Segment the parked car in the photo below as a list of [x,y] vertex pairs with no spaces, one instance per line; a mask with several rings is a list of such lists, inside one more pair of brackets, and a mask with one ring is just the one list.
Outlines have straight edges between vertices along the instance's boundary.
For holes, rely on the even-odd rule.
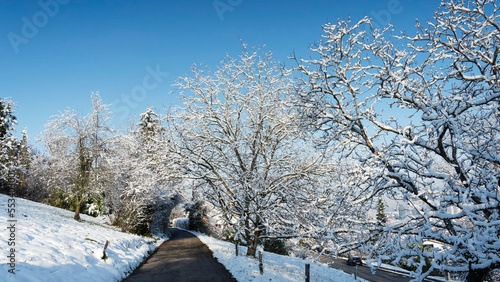
[[362,261],[360,257],[349,257],[347,260],[347,264],[350,265],[362,265]]

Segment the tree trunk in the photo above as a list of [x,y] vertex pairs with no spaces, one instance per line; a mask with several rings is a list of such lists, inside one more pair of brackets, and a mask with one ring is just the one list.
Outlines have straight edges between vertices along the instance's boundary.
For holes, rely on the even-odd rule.
[[77,202],[76,207],[74,218],[76,220],[80,220],[80,202]]
[[247,252],[246,256],[256,257],[257,241],[258,240],[252,239],[249,243]]
[[485,269],[471,269],[470,265],[469,267],[469,271],[467,276],[465,280],[467,282],[476,282],[491,281],[487,279],[489,278],[488,277],[490,270],[489,268]]
[[253,236],[249,239],[247,246],[248,244],[247,256],[256,257],[256,252],[260,238],[260,235],[261,231],[255,231]]

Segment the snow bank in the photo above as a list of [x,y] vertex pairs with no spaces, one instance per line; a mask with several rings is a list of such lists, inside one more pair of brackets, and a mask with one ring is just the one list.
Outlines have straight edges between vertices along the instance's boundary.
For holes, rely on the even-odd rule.
[[[383,263],[378,264],[377,260],[368,260],[370,261],[366,261],[367,266],[371,267],[374,269],[380,269],[387,272],[394,273],[405,276],[409,277],[413,277],[415,276],[411,276],[411,272],[402,268],[387,264]],[[447,278],[442,277],[434,276],[429,276],[426,278],[434,280],[435,281],[449,281],[445,279]]]
[[[304,281],[305,277],[305,264],[310,262],[311,281],[318,281],[316,282],[327,281],[331,282],[340,281],[355,281],[354,276],[333,268],[329,268],[328,266],[295,258],[264,252],[263,256],[264,274],[260,276],[259,271],[258,260],[242,255],[236,257],[234,244],[212,238],[202,234],[190,231],[197,236],[205,244],[211,249],[218,261],[224,265],[238,281]],[[246,254],[246,247],[239,246],[240,254]],[[359,278],[357,281],[367,281]]]
[[[0,228],[0,244],[2,251],[0,262],[0,276],[2,281],[119,281],[125,277],[143,261],[144,257],[158,247],[165,239],[153,239],[120,232],[115,228],[105,225],[99,220],[89,216],[81,215],[83,222],[74,221],[72,212],[21,199],[15,197],[15,210],[14,217],[9,217],[8,206],[10,197],[0,194],[0,224],[7,227],[14,223],[15,228]],[[8,273],[12,266],[7,264],[12,254],[10,248],[14,248],[15,263],[14,274]],[[110,241],[106,251],[108,259],[102,260],[104,243]]]

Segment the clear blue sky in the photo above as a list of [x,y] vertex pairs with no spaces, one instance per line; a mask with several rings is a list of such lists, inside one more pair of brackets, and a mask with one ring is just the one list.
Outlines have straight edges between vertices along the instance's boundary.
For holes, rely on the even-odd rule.
[[308,45],[321,39],[323,23],[351,17],[354,22],[366,15],[374,17],[377,22],[384,24],[389,22],[399,29],[412,33],[416,17],[422,21],[431,18],[440,1],[397,0],[305,1],[265,1],[233,0],[181,1],[69,0],[0,0],[0,97],[10,97],[17,105],[18,133],[26,126],[32,143],[41,132],[45,123],[54,115],[68,108],[73,108],[84,114],[90,110],[90,91],[99,91],[105,103],[111,104],[115,114],[115,123],[125,122],[129,115],[136,116],[151,105],[159,109],[179,102],[171,86],[177,77],[186,74],[194,63],[201,63],[215,68],[227,53],[236,57],[241,51],[240,39],[252,46],[266,45],[266,50],[272,51],[277,59],[291,65],[287,58],[294,49],[298,56],[308,57]]

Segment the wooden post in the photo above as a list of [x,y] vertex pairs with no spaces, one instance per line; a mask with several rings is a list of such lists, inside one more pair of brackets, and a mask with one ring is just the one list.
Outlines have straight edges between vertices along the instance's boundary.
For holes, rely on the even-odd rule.
[[262,255],[263,255],[261,250],[260,252],[259,250],[259,269],[261,276],[263,273],[263,268]]
[[305,264],[305,276],[306,276],[305,280],[306,282],[310,282],[310,264]]
[[235,246],[235,252],[236,256],[240,255],[237,253],[239,252],[238,247],[238,243],[236,243]]
[[106,240],[103,250],[103,255],[102,259],[106,260],[108,258],[105,251],[106,251],[107,248],[109,244],[109,242],[110,241]]

